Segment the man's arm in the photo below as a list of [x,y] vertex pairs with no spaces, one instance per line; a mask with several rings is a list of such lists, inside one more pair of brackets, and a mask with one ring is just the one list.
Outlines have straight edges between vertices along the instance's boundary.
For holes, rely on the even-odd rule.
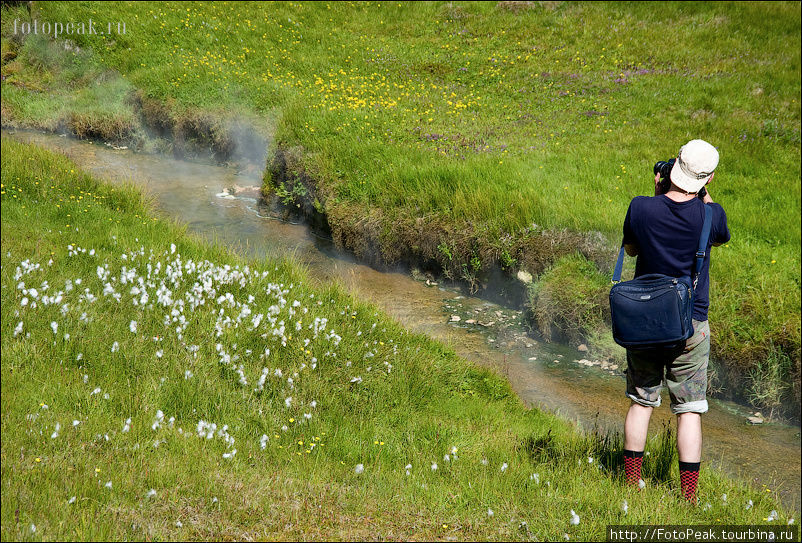
[[[710,195],[709,189],[706,188],[706,193],[704,197],[703,198],[703,202],[706,204],[710,204],[715,203]],[[724,244],[726,242],[714,242],[710,244],[713,246],[720,246]],[[710,180],[712,181],[712,175]],[[709,186],[709,181],[708,184]]]
[[630,244],[626,243],[625,242],[624,247],[626,254],[630,256],[630,257],[634,257],[638,255],[638,247],[634,244]]
[[[638,248],[635,242],[636,238],[631,225],[631,217],[633,200],[627,210],[623,226],[623,245],[627,254],[633,257],[638,255]],[[659,179],[659,175],[656,179],[655,184]]]

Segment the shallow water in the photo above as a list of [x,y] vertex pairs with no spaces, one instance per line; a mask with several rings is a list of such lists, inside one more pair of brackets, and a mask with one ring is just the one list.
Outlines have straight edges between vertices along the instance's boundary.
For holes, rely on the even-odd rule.
[[[3,134],[66,154],[82,168],[112,182],[133,182],[155,198],[156,207],[165,214],[187,224],[189,230],[222,241],[252,256],[291,256],[306,267],[311,278],[321,281],[337,280],[357,296],[377,304],[408,329],[426,334],[451,345],[459,355],[479,364],[495,368],[507,376],[516,392],[528,404],[557,412],[587,429],[596,425],[620,429],[629,401],[623,394],[623,375],[576,363],[583,357],[576,349],[525,337],[520,312],[473,297],[463,296],[458,290],[416,281],[405,273],[379,272],[336,251],[330,241],[313,235],[306,226],[287,223],[264,215],[255,199],[224,194],[229,187],[259,185],[260,178],[238,173],[234,168],[173,160],[162,156],[138,154],[54,135],[31,132],[10,133],[4,130]],[[778,424],[750,425],[745,421],[746,409],[731,403],[712,399],[709,413],[704,416],[704,461],[712,461],[723,470],[752,480],[757,485],[779,490],[785,504],[800,509],[800,428]],[[655,411],[652,422],[653,432],[672,419],[666,406]],[[460,316],[459,322],[451,322],[452,315]],[[469,319],[477,320],[476,325],[464,322]]]

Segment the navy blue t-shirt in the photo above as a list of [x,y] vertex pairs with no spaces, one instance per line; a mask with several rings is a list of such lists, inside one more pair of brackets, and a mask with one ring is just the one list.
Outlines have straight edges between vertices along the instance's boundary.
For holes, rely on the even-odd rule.
[[[638,196],[631,201],[623,226],[623,243],[635,245],[638,249],[635,277],[647,274],[658,273],[674,277],[693,276],[696,263],[695,256],[704,220],[704,203],[698,198],[678,203],[664,195],[654,197]],[[709,273],[710,251],[712,245],[728,242],[730,238],[725,211],[719,204],[709,204],[712,208],[712,225],[703,266],[699,279],[695,295],[693,318],[699,321],[707,320],[709,301]]]

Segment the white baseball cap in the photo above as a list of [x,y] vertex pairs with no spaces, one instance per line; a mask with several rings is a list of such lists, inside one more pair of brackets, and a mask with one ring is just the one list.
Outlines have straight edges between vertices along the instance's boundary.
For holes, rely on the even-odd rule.
[[719,162],[719,154],[715,147],[703,140],[698,139],[690,141],[681,148],[670,175],[671,182],[681,189],[689,193],[696,193],[707,184]]

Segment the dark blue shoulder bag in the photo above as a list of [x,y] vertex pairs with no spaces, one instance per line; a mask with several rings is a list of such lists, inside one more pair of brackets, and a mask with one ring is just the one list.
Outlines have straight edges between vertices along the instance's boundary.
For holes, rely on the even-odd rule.
[[712,222],[712,208],[705,204],[705,216],[696,257],[695,273],[693,277],[685,276],[676,278],[660,274],[649,274],[640,276],[632,280],[621,282],[624,255],[625,249],[621,247],[612,280],[614,284],[610,292],[610,302],[613,337],[617,344],[629,349],[663,348],[674,347],[682,344],[694,334],[692,319],[695,289],[702,269]]

